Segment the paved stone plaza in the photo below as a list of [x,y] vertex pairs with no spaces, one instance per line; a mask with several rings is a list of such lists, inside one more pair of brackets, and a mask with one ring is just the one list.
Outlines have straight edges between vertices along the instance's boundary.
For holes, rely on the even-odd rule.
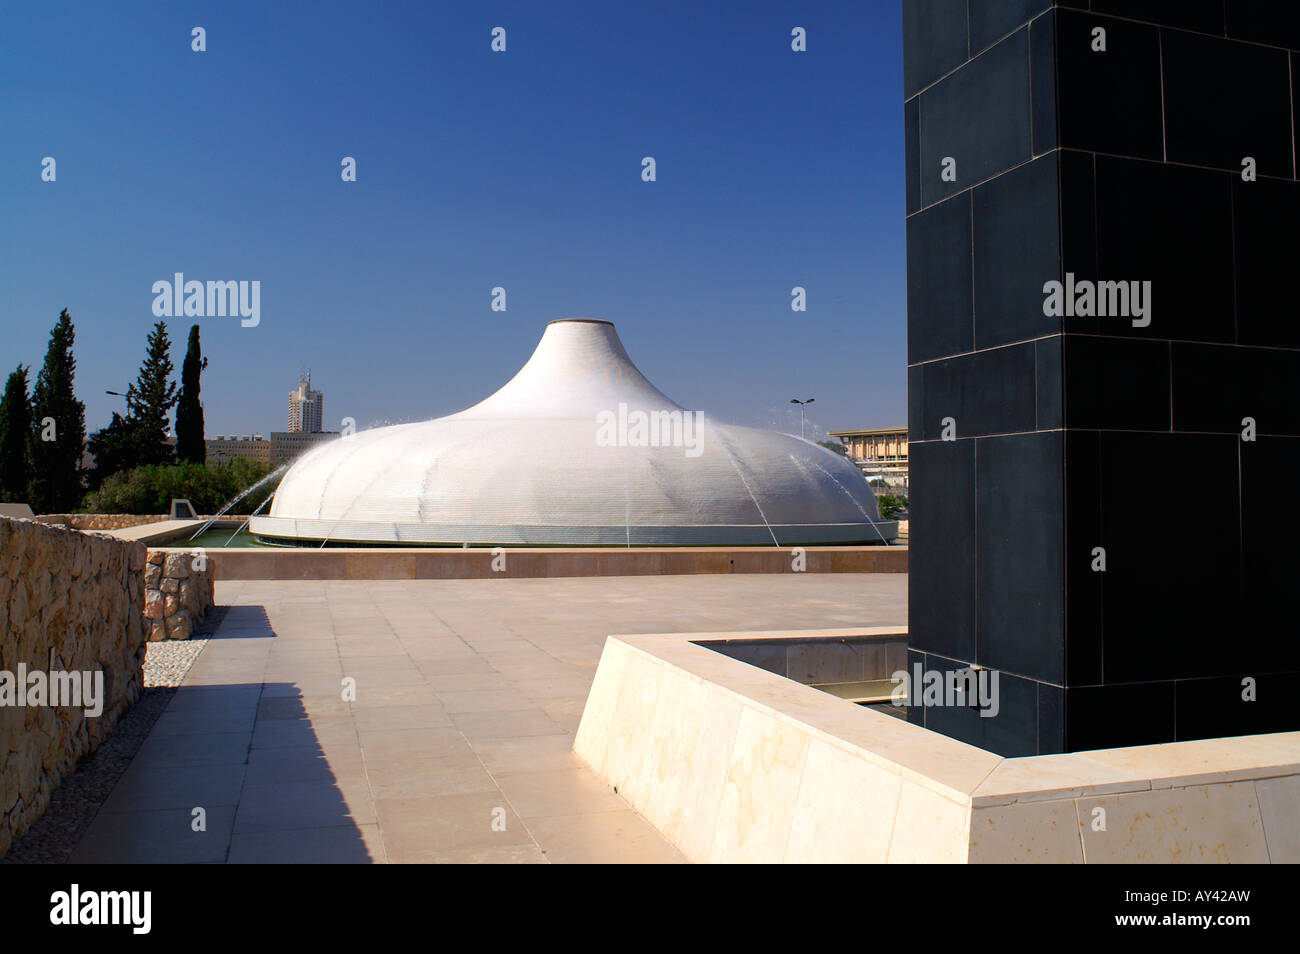
[[[607,633],[797,629],[906,624],[906,574],[805,574],[383,582],[218,582],[216,601],[232,607],[78,846],[73,862],[679,862],[682,857],[570,750]],[[344,677],[355,679],[355,703],[341,701]],[[204,810],[207,831],[192,831],[196,807]]]

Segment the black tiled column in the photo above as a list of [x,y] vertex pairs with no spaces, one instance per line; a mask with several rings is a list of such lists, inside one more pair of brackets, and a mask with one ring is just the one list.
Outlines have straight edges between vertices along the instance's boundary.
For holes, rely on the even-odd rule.
[[[1300,107],[1300,12],[1270,0],[904,0],[905,131],[907,138],[909,385],[912,492],[909,661],[943,672],[974,665],[998,672],[1003,698],[997,718],[981,718],[976,709],[913,706],[910,720],[1006,755],[1021,755],[1300,728],[1300,636],[1287,621],[1300,568],[1300,399],[1300,307],[1293,289],[1300,256],[1300,182],[1296,179]],[[1048,282],[1151,282],[1150,318],[1044,316],[1044,285]]]

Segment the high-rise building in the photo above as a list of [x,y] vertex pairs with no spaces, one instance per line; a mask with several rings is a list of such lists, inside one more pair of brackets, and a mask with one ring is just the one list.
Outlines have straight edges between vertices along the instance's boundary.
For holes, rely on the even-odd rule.
[[1293,479],[1300,466],[1300,327],[1294,319],[1294,270],[1300,255],[1295,103],[1300,102],[1300,19],[1293,3],[1240,0],[907,0],[903,8],[907,193],[909,423],[911,460],[910,663],[943,674],[972,667],[1000,674],[1000,711],[993,718],[972,707],[913,704],[908,717],[930,728],[1010,757],[1300,729],[1300,643],[1288,628],[1300,558],[1293,535],[1300,510]]
[[312,390],[310,370],[300,380],[297,388],[289,393],[288,424],[288,433],[318,433],[322,431],[323,411],[323,392]]

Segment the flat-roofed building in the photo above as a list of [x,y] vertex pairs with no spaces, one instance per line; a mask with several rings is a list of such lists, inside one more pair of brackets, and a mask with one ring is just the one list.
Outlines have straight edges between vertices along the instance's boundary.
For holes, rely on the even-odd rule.
[[292,431],[290,432],[272,432],[270,446],[269,463],[272,468],[277,467],[294,459],[307,450],[318,444],[336,439],[340,436],[339,432],[302,432]]
[[830,431],[829,436],[839,440],[846,450],[848,457],[868,475],[883,475],[890,480],[901,479],[902,485],[907,486],[908,468],[908,432],[906,426]]
[[269,464],[271,459],[271,442],[261,435],[219,435],[205,440],[206,464],[227,464],[238,458],[249,459]]

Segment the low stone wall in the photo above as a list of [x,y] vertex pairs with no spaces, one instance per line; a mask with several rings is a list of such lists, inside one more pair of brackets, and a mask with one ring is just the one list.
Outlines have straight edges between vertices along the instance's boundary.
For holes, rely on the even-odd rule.
[[198,623],[213,606],[213,570],[206,557],[186,551],[174,550],[149,550],[144,575],[145,599],[143,613],[149,641],[160,641],[164,639],[188,639]]
[[169,515],[97,514],[45,514],[35,518],[40,522],[59,525],[82,531],[110,531],[134,527],[169,520]]
[[[0,856],[44,812],[52,792],[81,757],[94,750],[141,693],[145,646],[143,570],[147,554],[145,546],[25,520],[0,519]],[[86,705],[55,706],[53,673],[89,673],[89,689],[102,678],[102,710],[97,716],[88,714]]]
[[[845,641],[896,640],[906,629],[881,627],[856,632],[671,634],[608,637],[575,738],[573,750],[691,861],[734,863],[1300,863],[1300,731],[1005,759],[872,708],[863,707],[716,651],[725,639],[749,651],[766,641],[775,644],[771,665],[817,662],[834,678],[850,656]],[[883,668],[863,656],[861,673],[868,678],[891,665],[886,647]],[[826,653],[809,653],[814,638],[827,643]]]
[[792,548],[584,548],[332,548],[215,548],[205,552],[217,580],[344,580],[538,578],[598,576],[786,573],[907,573],[909,548],[900,545],[796,547]]

